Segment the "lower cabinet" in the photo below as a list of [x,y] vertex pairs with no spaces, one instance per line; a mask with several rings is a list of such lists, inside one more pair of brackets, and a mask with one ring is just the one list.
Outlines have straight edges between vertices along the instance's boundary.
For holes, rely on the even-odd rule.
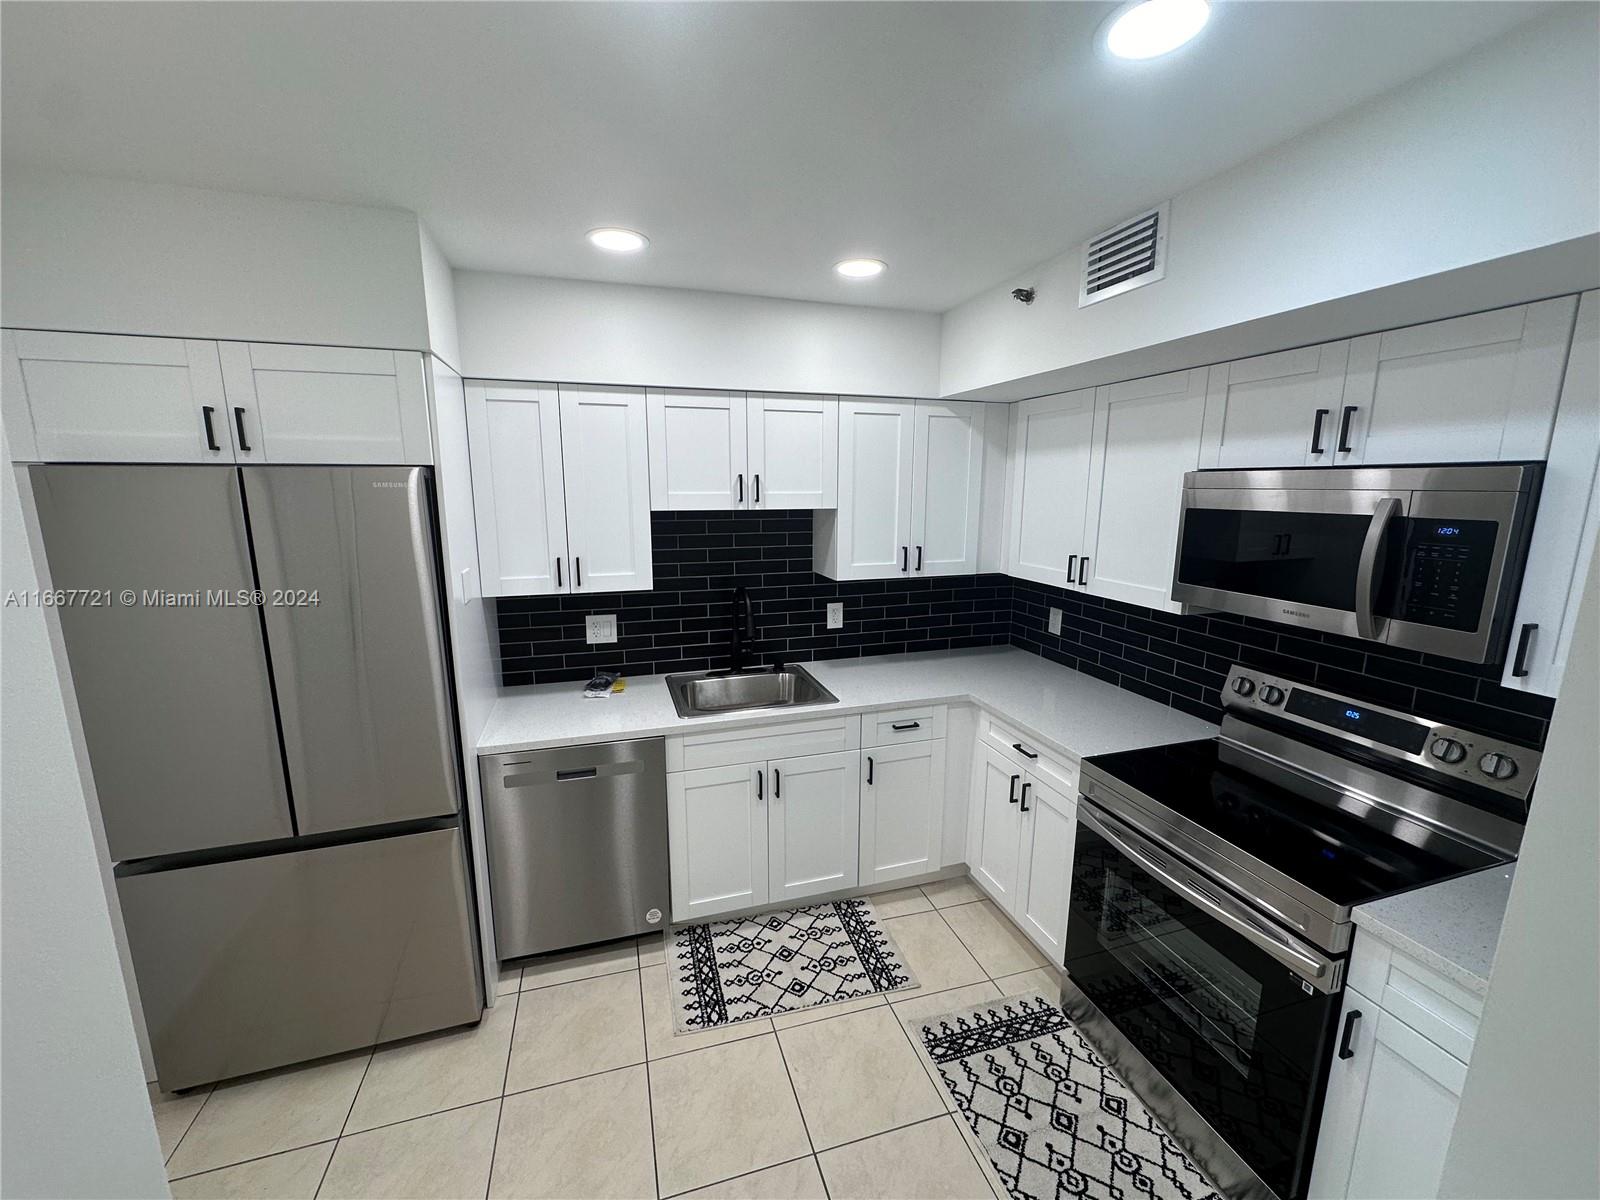
[[972,802],[976,807],[973,844],[969,846],[969,869],[992,898],[1009,910],[1014,905],[1017,885],[1019,841],[1022,819],[1019,809],[1018,795],[1024,772],[1010,760],[988,746],[979,745]]
[[1075,799],[1030,777],[1024,781],[1019,803],[1022,825],[1019,841],[1019,870],[1013,918],[1046,951],[1053,963],[1063,962],[1076,820]]
[[935,871],[940,865],[945,797],[945,739],[937,739],[903,744],[868,747],[861,756],[859,883],[865,886]]
[[758,771],[758,784],[771,789],[767,810],[769,886],[767,900],[772,903],[803,898],[856,886],[858,877],[859,750],[776,760],[766,763],[767,777],[763,782]]

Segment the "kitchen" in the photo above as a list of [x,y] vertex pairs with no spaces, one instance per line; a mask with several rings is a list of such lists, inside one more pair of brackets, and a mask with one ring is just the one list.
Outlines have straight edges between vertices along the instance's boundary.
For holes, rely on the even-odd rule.
[[[5,5],[3,408],[6,448],[5,1194],[26,1195],[1111,1195],[1345,1196],[1596,1195],[1594,1002],[1595,552],[1600,476],[1600,10],[1594,5],[1239,5],[1162,0],[1142,5],[251,6],[210,21],[188,6]],[[1071,168],[1038,153],[1041,112],[1071,131]],[[853,122],[866,110],[896,131],[896,165]],[[253,78],[264,61],[293,63],[304,89]],[[506,79],[504,95],[458,86],[465,70]],[[1236,80],[1233,55],[1285,64]],[[1133,136],[1147,151],[1104,176]],[[840,171],[872,183],[838,201]],[[1112,90],[1126,111],[1084,116]]]

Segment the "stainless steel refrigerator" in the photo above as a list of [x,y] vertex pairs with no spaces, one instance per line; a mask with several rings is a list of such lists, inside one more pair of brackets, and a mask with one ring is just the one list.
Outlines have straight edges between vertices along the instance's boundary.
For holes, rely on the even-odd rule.
[[85,593],[59,612],[159,1082],[171,1090],[477,1020],[482,998],[460,812],[460,782],[440,600],[431,477],[422,467],[40,465],[30,468],[53,586]]

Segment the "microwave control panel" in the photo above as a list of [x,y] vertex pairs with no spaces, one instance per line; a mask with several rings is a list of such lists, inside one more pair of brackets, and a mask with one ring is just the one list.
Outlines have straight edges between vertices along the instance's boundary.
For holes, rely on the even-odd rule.
[[1495,521],[1473,520],[1449,521],[1435,519],[1405,518],[1399,597],[1394,616],[1410,622],[1464,631],[1477,629],[1484,604],[1499,526]]

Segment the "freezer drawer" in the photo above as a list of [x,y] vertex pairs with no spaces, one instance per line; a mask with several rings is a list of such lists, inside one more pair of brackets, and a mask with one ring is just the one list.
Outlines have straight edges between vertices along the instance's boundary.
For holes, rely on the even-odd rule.
[[119,873],[118,890],[161,1088],[170,1091],[473,1021],[483,1012],[460,833],[454,825],[416,833],[138,874]]
[[502,960],[647,932],[661,927],[670,906],[664,742],[655,738],[480,757],[497,953]]

